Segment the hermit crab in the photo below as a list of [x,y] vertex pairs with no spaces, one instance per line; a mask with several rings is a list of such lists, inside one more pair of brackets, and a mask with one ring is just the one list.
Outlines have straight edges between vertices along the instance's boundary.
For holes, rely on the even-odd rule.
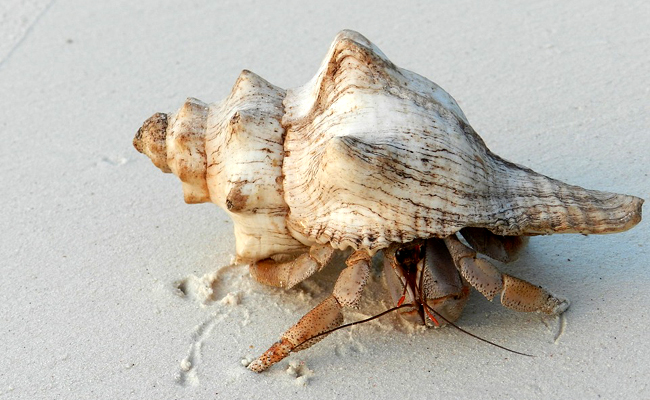
[[222,207],[234,222],[237,262],[249,264],[251,277],[262,283],[285,288],[293,287],[327,265],[336,250],[353,249],[330,295],[304,316],[247,368],[259,373],[293,352],[307,348],[343,323],[342,307],[357,307],[375,254],[382,251],[388,290],[404,315],[430,325],[443,325],[459,318],[472,286],[490,300],[499,295],[503,306],[519,311],[559,314],[568,308],[568,301],[528,282],[500,272],[488,258],[502,262],[513,261],[529,236],[559,233],[599,234],[626,231],[641,221],[642,198],[586,189],[560,182],[493,155],[468,122],[455,100],[436,84],[419,75],[394,65],[377,47],[361,35],[350,30],[339,32],[315,77],[303,86],[285,91],[246,70],[242,72],[227,99],[210,105],[190,97],[175,114],[156,113],[143,124],[133,141],[137,150],[149,156],[157,167],[180,177],[186,203],[212,202]]

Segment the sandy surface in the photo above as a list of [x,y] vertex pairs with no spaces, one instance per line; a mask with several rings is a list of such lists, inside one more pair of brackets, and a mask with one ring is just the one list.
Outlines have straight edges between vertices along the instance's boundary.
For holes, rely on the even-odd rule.
[[[251,373],[242,366],[276,340],[281,332],[328,294],[340,263],[288,293],[252,282],[244,266],[229,266],[234,247],[231,222],[215,205],[185,205],[177,178],[162,174],[130,145],[135,131],[152,112],[176,110],[188,95],[212,102],[225,98],[240,71],[246,67],[283,88],[301,85],[314,74],[337,30],[355,28],[376,43],[396,63],[430,78],[452,93],[493,152],[573,184],[650,198],[650,120],[648,102],[650,91],[650,7],[648,2],[536,1],[473,6],[473,1],[412,2],[385,8],[372,2],[275,3],[184,1],[96,2],[7,0],[0,9],[0,172],[0,271],[0,399],[349,398],[372,395],[385,398],[650,398],[650,338],[647,327],[650,306],[649,231],[647,220],[627,233],[605,236],[572,235],[534,238],[519,261],[502,269],[572,299],[559,340],[561,320],[511,312],[474,294],[459,325],[485,338],[536,355],[535,359],[516,356],[477,341],[453,329],[421,330],[391,318],[336,333],[319,345],[289,358],[262,375]],[[348,312],[348,319],[362,318],[386,307],[379,276],[373,277],[361,310]]]

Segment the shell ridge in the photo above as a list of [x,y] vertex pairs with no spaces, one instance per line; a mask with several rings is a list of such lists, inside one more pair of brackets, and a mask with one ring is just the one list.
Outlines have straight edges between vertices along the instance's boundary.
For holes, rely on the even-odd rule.
[[209,157],[206,174],[209,178],[211,201],[221,206],[234,221],[237,255],[239,260],[257,260],[280,254],[286,254],[304,250],[304,245],[290,234],[286,224],[287,205],[284,200],[282,181],[282,168],[284,153],[284,129],[280,122],[284,110],[281,103],[287,92],[251,72],[244,69],[240,74],[226,99],[212,106],[208,120],[208,132],[205,136],[207,153]]

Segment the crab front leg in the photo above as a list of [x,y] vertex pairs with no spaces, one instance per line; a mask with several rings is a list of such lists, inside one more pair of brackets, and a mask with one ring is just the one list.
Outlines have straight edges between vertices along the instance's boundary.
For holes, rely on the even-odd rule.
[[503,306],[517,311],[530,312],[537,311],[552,315],[562,314],[569,306],[569,302],[552,294],[543,288],[532,284],[524,280],[502,273],[491,263],[487,260],[476,257],[476,252],[459,241],[454,234],[443,239],[460,273],[467,281],[487,298],[491,301],[497,294],[501,293],[501,302]]
[[284,262],[278,262],[269,258],[250,264],[249,269],[251,276],[257,281],[264,284],[277,287],[290,288],[306,279],[322,269],[331,259],[334,253],[334,249],[328,245],[321,245],[317,244],[310,247],[309,251],[290,261]]
[[344,307],[357,307],[361,293],[367,281],[369,275],[371,259],[370,255],[364,250],[357,250],[346,261],[347,267],[341,272],[334,286],[333,293],[305,315],[282,335],[279,341],[273,344],[265,353],[248,365],[248,369],[257,372],[261,372],[283,359],[292,352],[303,350],[323,339],[326,335],[316,336],[339,326],[343,323],[343,316],[340,310]]

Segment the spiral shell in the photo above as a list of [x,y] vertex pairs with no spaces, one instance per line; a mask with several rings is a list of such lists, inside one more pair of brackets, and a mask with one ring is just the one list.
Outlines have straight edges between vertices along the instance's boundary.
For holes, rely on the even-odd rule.
[[642,198],[586,189],[555,180],[493,155],[472,127],[454,99],[436,84],[417,74],[395,66],[376,46],[355,31],[343,31],[337,36],[315,77],[303,86],[285,91],[244,70],[228,99],[211,106],[191,98],[176,115],[155,114],[141,129],[133,143],[165,172],[172,172],[181,178],[187,203],[210,201],[222,206],[234,219],[239,259],[252,260],[295,252],[315,243],[328,244],[338,249],[363,248],[372,253],[395,242],[402,243],[418,238],[447,237],[466,227],[484,228],[497,235],[518,236],[559,233],[610,233],[629,229],[640,221]]

